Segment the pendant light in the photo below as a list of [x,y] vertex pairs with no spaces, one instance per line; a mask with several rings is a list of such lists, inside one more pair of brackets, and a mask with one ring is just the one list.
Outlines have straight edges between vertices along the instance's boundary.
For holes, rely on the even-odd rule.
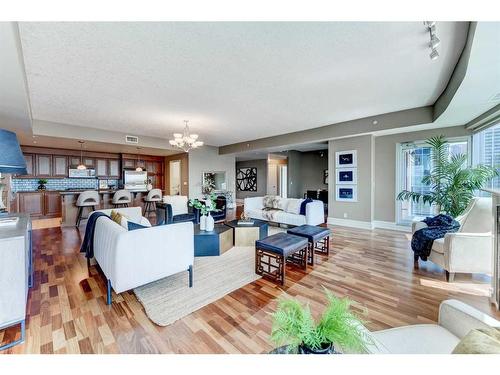
[[77,167],[78,170],[83,170],[87,169],[85,165],[83,163],[83,144],[86,142],[82,141],[78,141],[80,144],[81,153],[80,154],[80,163]]
[[137,148],[138,152],[137,157],[137,166],[135,170],[139,172],[141,172],[144,170],[138,165],[140,160],[139,158],[140,154],[140,149],[142,148],[138,147]]

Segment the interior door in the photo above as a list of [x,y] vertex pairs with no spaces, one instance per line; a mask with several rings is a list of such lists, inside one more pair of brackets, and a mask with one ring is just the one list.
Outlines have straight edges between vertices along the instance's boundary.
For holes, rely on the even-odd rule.
[[180,194],[181,184],[181,175],[180,160],[173,160],[169,162],[169,191],[170,195],[178,195]]
[[267,195],[278,195],[278,165],[276,164],[268,164],[268,169],[267,190]]

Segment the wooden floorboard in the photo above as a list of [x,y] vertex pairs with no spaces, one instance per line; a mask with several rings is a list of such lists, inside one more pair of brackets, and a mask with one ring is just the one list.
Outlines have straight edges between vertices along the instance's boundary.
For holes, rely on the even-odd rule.
[[[309,303],[314,314],[321,312],[324,303],[323,286],[340,296],[348,296],[354,301],[353,308],[366,322],[368,329],[375,330],[411,324],[436,322],[440,302],[449,298],[459,299],[499,318],[488,301],[489,280],[486,276],[457,275],[455,283],[446,283],[442,269],[429,263],[414,271],[407,233],[379,230],[372,231],[334,226],[331,241],[331,255],[327,258],[318,255],[316,266],[305,271],[294,268],[287,268],[287,283],[283,288],[263,279],[253,282],[238,290],[166,327],[158,327],[148,319],[132,291],[113,296],[112,307],[105,304],[106,293],[105,280],[94,265],[88,272],[85,258],[78,252],[84,232],[75,228],[46,228],[33,231],[35,274],[35,286],[29,291],[26,342],[1,353],[260,353],[265,353],[272,349],[269,337],[271,322],[269,315],[276,307],[276,299],[285,293]],[[16,339],[20,334],[18,326],[0,331],[0,343]]]

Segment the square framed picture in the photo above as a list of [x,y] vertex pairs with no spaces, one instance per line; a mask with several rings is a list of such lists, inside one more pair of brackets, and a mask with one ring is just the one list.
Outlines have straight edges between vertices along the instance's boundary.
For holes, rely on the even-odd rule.
[[342,185],[357,184],[357,168],[337,168],[336,171],[336,184],[338,185]]
[[340,186],[336,186],[336,201],[355,202],[357,202],[357,186],[351,185],[338,185]]
[[340,168],[345,167],[356,167],[357,165],[357,151],[355,150],[350,150],[348,151],[340,151],[335,153],[336,155],[336,167]]
[[327,186],[328,182],[328,178],[329,174],[328,169],[325,169],[323,172],[323,176],[324,184],[326,184]]

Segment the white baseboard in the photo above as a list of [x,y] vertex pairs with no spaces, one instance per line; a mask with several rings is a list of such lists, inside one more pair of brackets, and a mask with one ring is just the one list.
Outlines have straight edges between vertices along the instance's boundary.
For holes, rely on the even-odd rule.
[[372,222],[361,221],[357,220],[345,219],[338,218],[328,217],[327,222],[327,224],[358,228],[371,230],[373,227]]
[[392,230],[406,232],[411,232],[411,226],[409,226],[399,225],[394,222],[380,221],[373,221],[372,223],[374,228],[378,228]]
[[411,232],[411,227],[409,226],[398,225],[394,222],[378,221],[373,221],[369,222],[365,221],[355,220],[338,218],[328,217],[326,224],[343,226],[371,230],[376,228],[392,230],[406,232]]

